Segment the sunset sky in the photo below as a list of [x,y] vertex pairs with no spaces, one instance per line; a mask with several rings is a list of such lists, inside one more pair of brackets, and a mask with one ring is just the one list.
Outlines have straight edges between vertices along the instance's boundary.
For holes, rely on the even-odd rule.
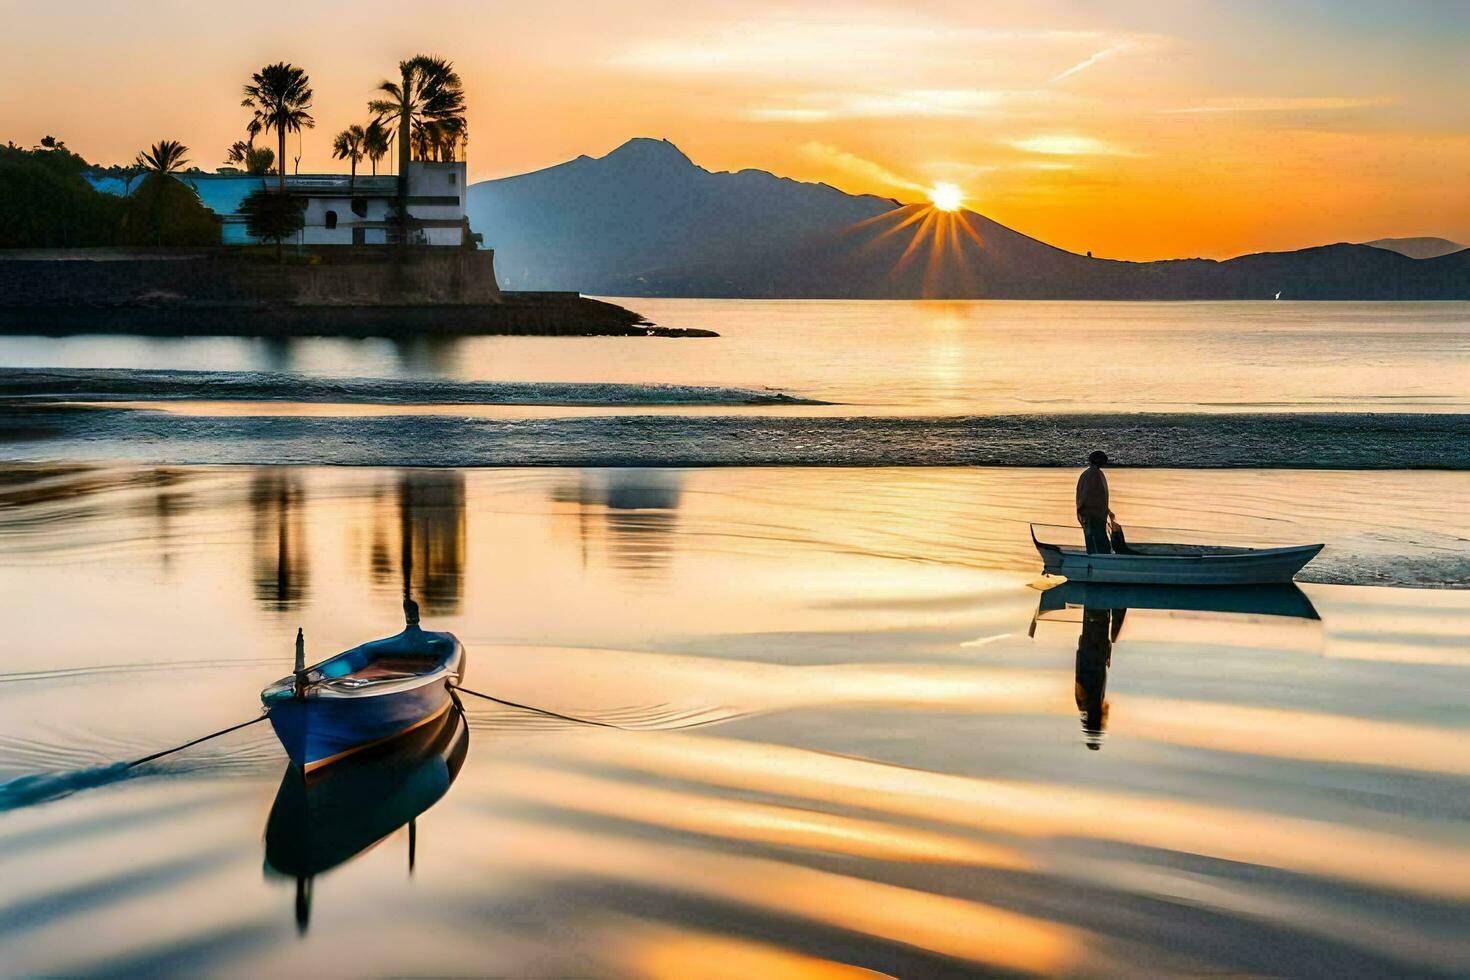
[[667,137],[709,170],[756,168],[916,202],[938,181],[958,185],[971,209],[1061,247],[1119,258],[1214,256],[1388,236],[1438,235],[1470,243],[1470,2],[1133,1],[917,2],[884,4],[562,0],[545,4],[336,0],[280,6],[171,0],[0,1],[0,138],[28,145],[50,132],[96,163],[128,162],[149,141],[176,137],[192,147],[191,161],[212,170],[245,127],[239,87],[261,63],[285,59],[308,68],[315,84],[318,127],[303,140],[301,172],[343,169],[328,153],[332,133],[366,118],[365,101],[401,57],[423,50],[452,58],[464,77],[470,100],[470,173],[478,179],[535,170],[581,154],[602,155],[631,136]]

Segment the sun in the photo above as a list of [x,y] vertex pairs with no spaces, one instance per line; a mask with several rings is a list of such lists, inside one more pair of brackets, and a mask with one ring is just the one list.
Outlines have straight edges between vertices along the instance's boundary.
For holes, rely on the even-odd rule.
[[936,183],[928,192],[931,203],[938,210],[950,212],[959,210],[964,202],[963,193],[959,187],[951,183]]

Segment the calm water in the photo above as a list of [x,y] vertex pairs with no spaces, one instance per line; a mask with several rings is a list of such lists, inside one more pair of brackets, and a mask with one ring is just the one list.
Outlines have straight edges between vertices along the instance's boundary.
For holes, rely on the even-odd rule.
[[0,366],[265,370],[336,376],[449,378],[466,380],[718,385],[776,388],[793,395],[843,403],[852,414],[969,414],[1092,411],[1470,411],[1470,303],[1205,303],[720,301],[639,299],[627,304],[665,326],[714,328],[723,336],[710,340],[630,342],[624,339],[478,338],[402,342],[316,339],[277,341],[232,338],[0,337]]
[[[6,973],[688,975],[1004,972],[1076,973],[1461,974],[1470,969],[1470,768],[1465,751],[1470,694],[1470,592],[1313,583],[1213,609],[1149,591],[1110,596],[1038,593],[1024,520],[1066,517],[1068,473],[1000,469],[408,470],[47,465],[6,467],[0,491],[0,587],[10,601],[0,675],[0,937]],[[396,630],[405,582],[433,627],[455,630],[469,647],[468,686],[622,728],[580,726],[480,702],[469,704],[468,747],[452,736],[338,782],[333,833],[301,831],[283,754],[266,727],[252,727],[123,776],[109,766],[255,715],[260,688],[287,670],[298,624],[314,657]],[[1114,487],[1138,523],[1171,525],[1192,506],[1224,533],[1311,535],[1337,581],[1384,581],[1462,550],[1467,474],[1119,471]],[[1367,578],[1355,578],[1343,553],[1381,558]]]
[[[412,341],[0,337],[0,366],[235,371],[201,386],[118,373],[38,396],[109,403],[100,408],[13,401],[27,381],[11,371],[0,410],[0,585],[8,613],[0,660],[0,974],[704,976],[1179,973],[1470,974],[1470,539],[1469,535],[1470,304],[819,303],[640,300],[631,304],[661,324],[719,329],[719,340],[488,338]],[[260,689],[287,671],[298,625],[312,660],[399,629],[404,591],[468,645],[468,687],[598,724],[571,722],[485,702],[302,794],[268,726],[254,726],[130,771],[117,765],[258,715]],[[1115,508],[1131,527],[1191,528],[1221,540],[1328,545],[1295,586],[1209,598],[1173,590],[1041,589],[1026,523],[1070,521],[1073,472],[1060,469],[1097,442],[1143,468],[1114,470]],[[725,468],[587,468],[596,460],[722,464]],[[773,403],[769,390],[839,405]]]

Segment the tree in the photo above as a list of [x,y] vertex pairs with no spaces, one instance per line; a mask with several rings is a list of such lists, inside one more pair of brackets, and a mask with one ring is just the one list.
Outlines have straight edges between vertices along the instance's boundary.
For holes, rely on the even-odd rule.
[[136,160],[138,166],[152,173],[168,176],[181,171],[188,162],[185,156],[189,148],[176,140],[163,140],[154,144],[149,148],[139,153]]
[[442,125],[451,120],[461,134],[464,127],[465,99],[461,81],[450,62],[434,57],[419,55],[399,63],[400,81],[383,81],[377,88],[386,97],[370,101],[369,108],[378,120],[396,120],[399,161],[398,192],[398,217],[400,224],[400,243],[407,243],[407,225],[408,171],[413,149],[415,121]]
[[174,176],[187,164],[188,148],[178,141],[163,139],[137,155],[136,163],[146,172],[137,189],[127,199],[118,237],[120,244],[158,246],[203,246],[220,244],[221,219],[202,203],[196,190]]
[[378,120],[374,118],[364,130],[363,151],[371,163],[373,175],[377,175],[377,164],[389,151],[392,140],[392,133]]
[[355,187],[355,176],[357,165],[363,158],[366,133],[362,126],[353,124],[335,136],[333,147],[333,158],[349,160],[351,169],[349,189]]
[[278,189],[283,194],[285,190],[286,137],[288,133],[314,127],[315,121],[309,112],[313,96],[308,76],[304,69],[282,62],[266,66],[252,75],[252,83],[244,86],[242,106],[253,110],[252,133],[275,130],[278,137]]
[[274,192],[262,188],[248,195],[240,206],[240,211],[246,218],[248,233],[256,239],[275,242],[278,262],[283,260],[282,243],[304,227],[304,209],[303,202],[280,191]]
[[272,170],[275,159],[274,151],[267,147],[256,147],[249,141],[237,141],[228,149],[225,161],[228,164],[240,167],[247,173],[255,176],[269,174]]
[[102,246],[114,244],[125,205],[123,197],[98,191],[84,174],[90,169],[86,161],[63,147],[30,150],[12,145],[0,146],[0,248],[44,248]]

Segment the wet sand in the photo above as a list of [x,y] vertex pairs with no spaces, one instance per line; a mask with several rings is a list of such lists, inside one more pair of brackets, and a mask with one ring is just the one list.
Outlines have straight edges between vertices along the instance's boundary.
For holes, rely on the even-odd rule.
[[[1334,580],[1242,610],[1152,608],[1146,593],[1125,613],[1064,601],[1046,609],[1024,520],[1065,520],[1067,479],[1046,470],[376,470],[69,465],[6,468],[0,488],[0,585],[13,602],[0,686],[0,927],[8,972],[358,973],[681,976],[717,965],[732,974],[1041,972],[1462,973],[1469,969],[1466,724],[1470,592],[1384,586],[1463,558],[1464,473],[1120,471],[1114,485],[1134,522],[1327,541],[1322,567]],[[298,924],[296,882],[267,863],[261,842],[286,762],[270,731],[259,725],[121,777],[106,767],[254,715],[260,688],[287,670],[298,624],[312,659],[398,628],[405,578],[430,627],[455,630],[469,647],[468,687],[620,727],[589,727],[473,701],[467,755],[447,791],[416,819],[413,873],[406,826],[312,880],[306,925]]]

